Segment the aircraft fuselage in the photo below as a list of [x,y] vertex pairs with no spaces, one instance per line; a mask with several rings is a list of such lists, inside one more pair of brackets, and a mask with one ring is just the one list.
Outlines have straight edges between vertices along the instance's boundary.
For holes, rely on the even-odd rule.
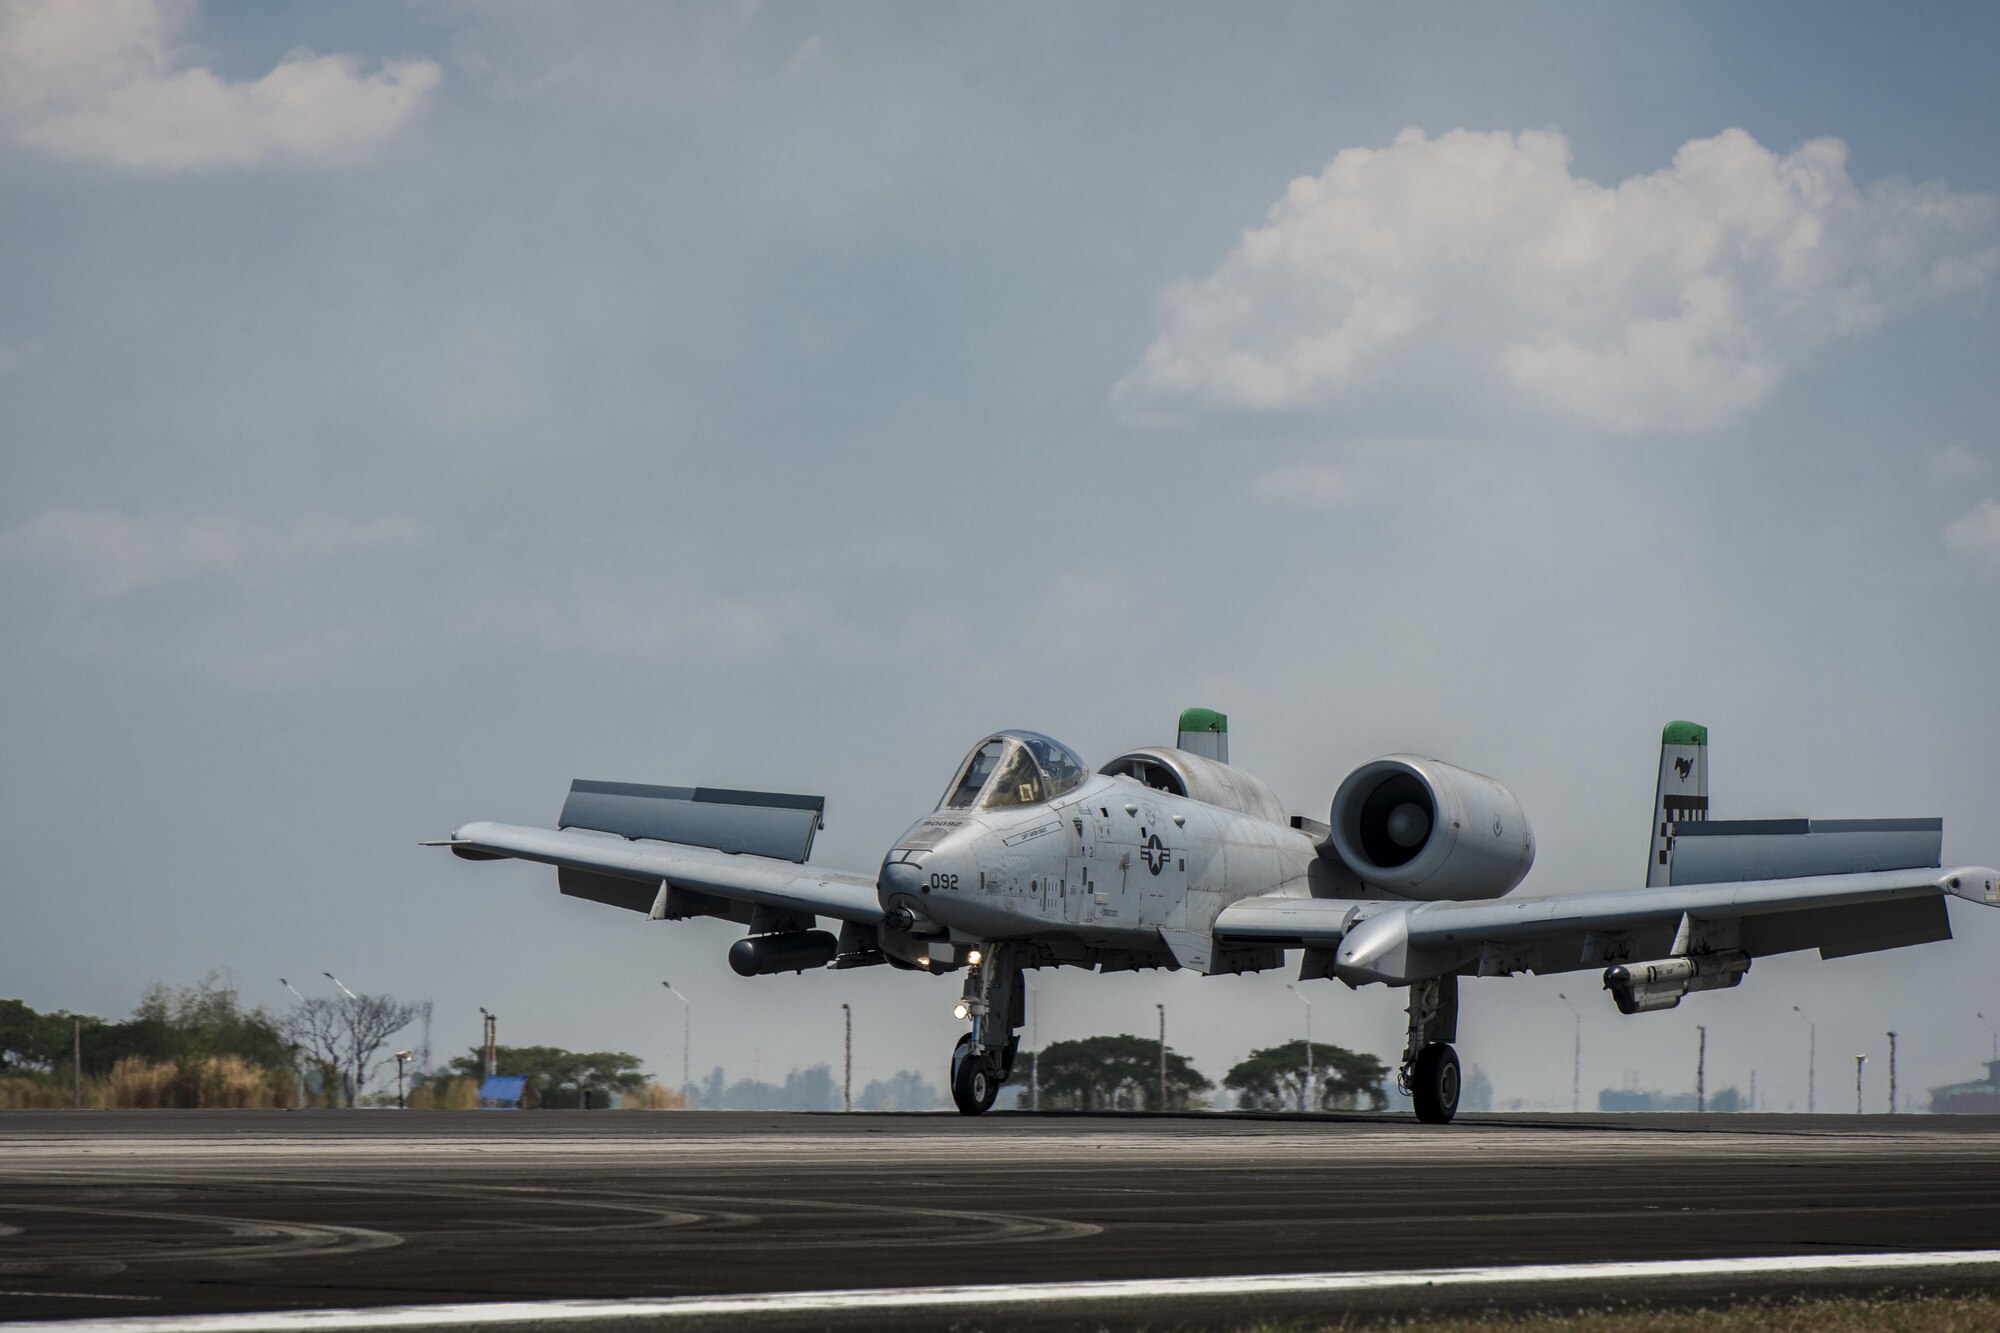
[[913,824],[886,856],[880,879],[884,909],[905,911],[965,941],[1060,939],[1091,947],[1159,951],[1163,930],[1204,932],[1227,903],[1304,882],[1318,857],[1314,841],[1296,829],[1147,786],[1129,777],[1096,774],[1056,801],[1026,808],[936,811]]

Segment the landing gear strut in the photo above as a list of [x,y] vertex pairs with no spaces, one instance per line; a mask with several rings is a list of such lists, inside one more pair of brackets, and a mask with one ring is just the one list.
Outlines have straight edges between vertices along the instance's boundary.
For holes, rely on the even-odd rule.
[[1408,1039],[1398,1074],[1398,1086],[1412,1097],[1418,1119],[1425,1123],[1442,1124],[1451,1122],[1457,1111],[1460,1094],[1460,1066],[1451,1042],[1455,1040],[1458,999],[1455,973],[1412,983],[1410,990]]
[[1021,968],[1015,947],[1003,944],[987,946],[980,963],[968,969],[961,1002],[972,1022],[972,1031],[960,1039],[952,1055],[950,1081],[954,1103],[962,1114],[977,1115],[989,1110],[1010,1073],[1019,1042],[1017,1031],[1024,1021],[1024,989],[1021,983]]

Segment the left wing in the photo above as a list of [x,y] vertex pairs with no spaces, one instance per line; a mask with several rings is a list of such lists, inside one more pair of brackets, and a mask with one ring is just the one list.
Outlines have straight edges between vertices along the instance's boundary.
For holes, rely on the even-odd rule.
[[1988,905],[2000,905],[2000,872],[1983,866],[1744,881],[1487,901],[1404,902],[1273,896],[1245,899],[1222,909],[1212,929],[1217,942],[1303,947],[1321,952],[1323,971],[1349,981],[1400,984],[1449,973],[1559,972],[1669,956],[1670,952],[1741,951],[1751,957],[1815,947],[1827,958],[1950,939],[1944,897],[1952,895]]

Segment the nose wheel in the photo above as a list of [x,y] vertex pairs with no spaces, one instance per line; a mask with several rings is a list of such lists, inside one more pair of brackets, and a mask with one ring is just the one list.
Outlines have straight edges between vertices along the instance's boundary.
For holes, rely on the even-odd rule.
[[974,1046],[972,1037],[968,1034],[961,1037],[954,1051],[951,1064],[951,1088],[955,1105],[962,1114],[979,1115],[990,1109],[998,1095],[1000,1083],[987,1069],[987,1062]]
[[1000,941],[970,952],[963,995],[953,1013],[959,1018],[972,1020],[972,1031],[959,1039],[951,1059],[950,1083],[954,1104],[963,1115],[979,1115],[990,1109],[1010,1075],[1018,1045],[1018,1031],[1024,1019],[1020,946]]

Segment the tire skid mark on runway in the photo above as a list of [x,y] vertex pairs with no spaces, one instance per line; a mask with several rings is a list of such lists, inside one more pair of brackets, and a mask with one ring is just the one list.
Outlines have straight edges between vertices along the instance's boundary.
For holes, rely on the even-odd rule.
[[19,1238],[9,1243],[9,1250],[0,1260],[0,1273],[23,1276],[56,1271],[104,1277],[135,1264],[216,1260],[223,1262],[265,1262],[308,1254],[352,1253],[391,1248],[403,1244],[403,1237],[393,1232],[344,1225],[283,1222],[229,1216],[67,1204],[0,1203],[0,1211],[65,1215],[78,1215],[219,1228],[241,1244],[154,1247],[150,1252],[121,1252],[17,1257],[14,1247],[24,1243]]

